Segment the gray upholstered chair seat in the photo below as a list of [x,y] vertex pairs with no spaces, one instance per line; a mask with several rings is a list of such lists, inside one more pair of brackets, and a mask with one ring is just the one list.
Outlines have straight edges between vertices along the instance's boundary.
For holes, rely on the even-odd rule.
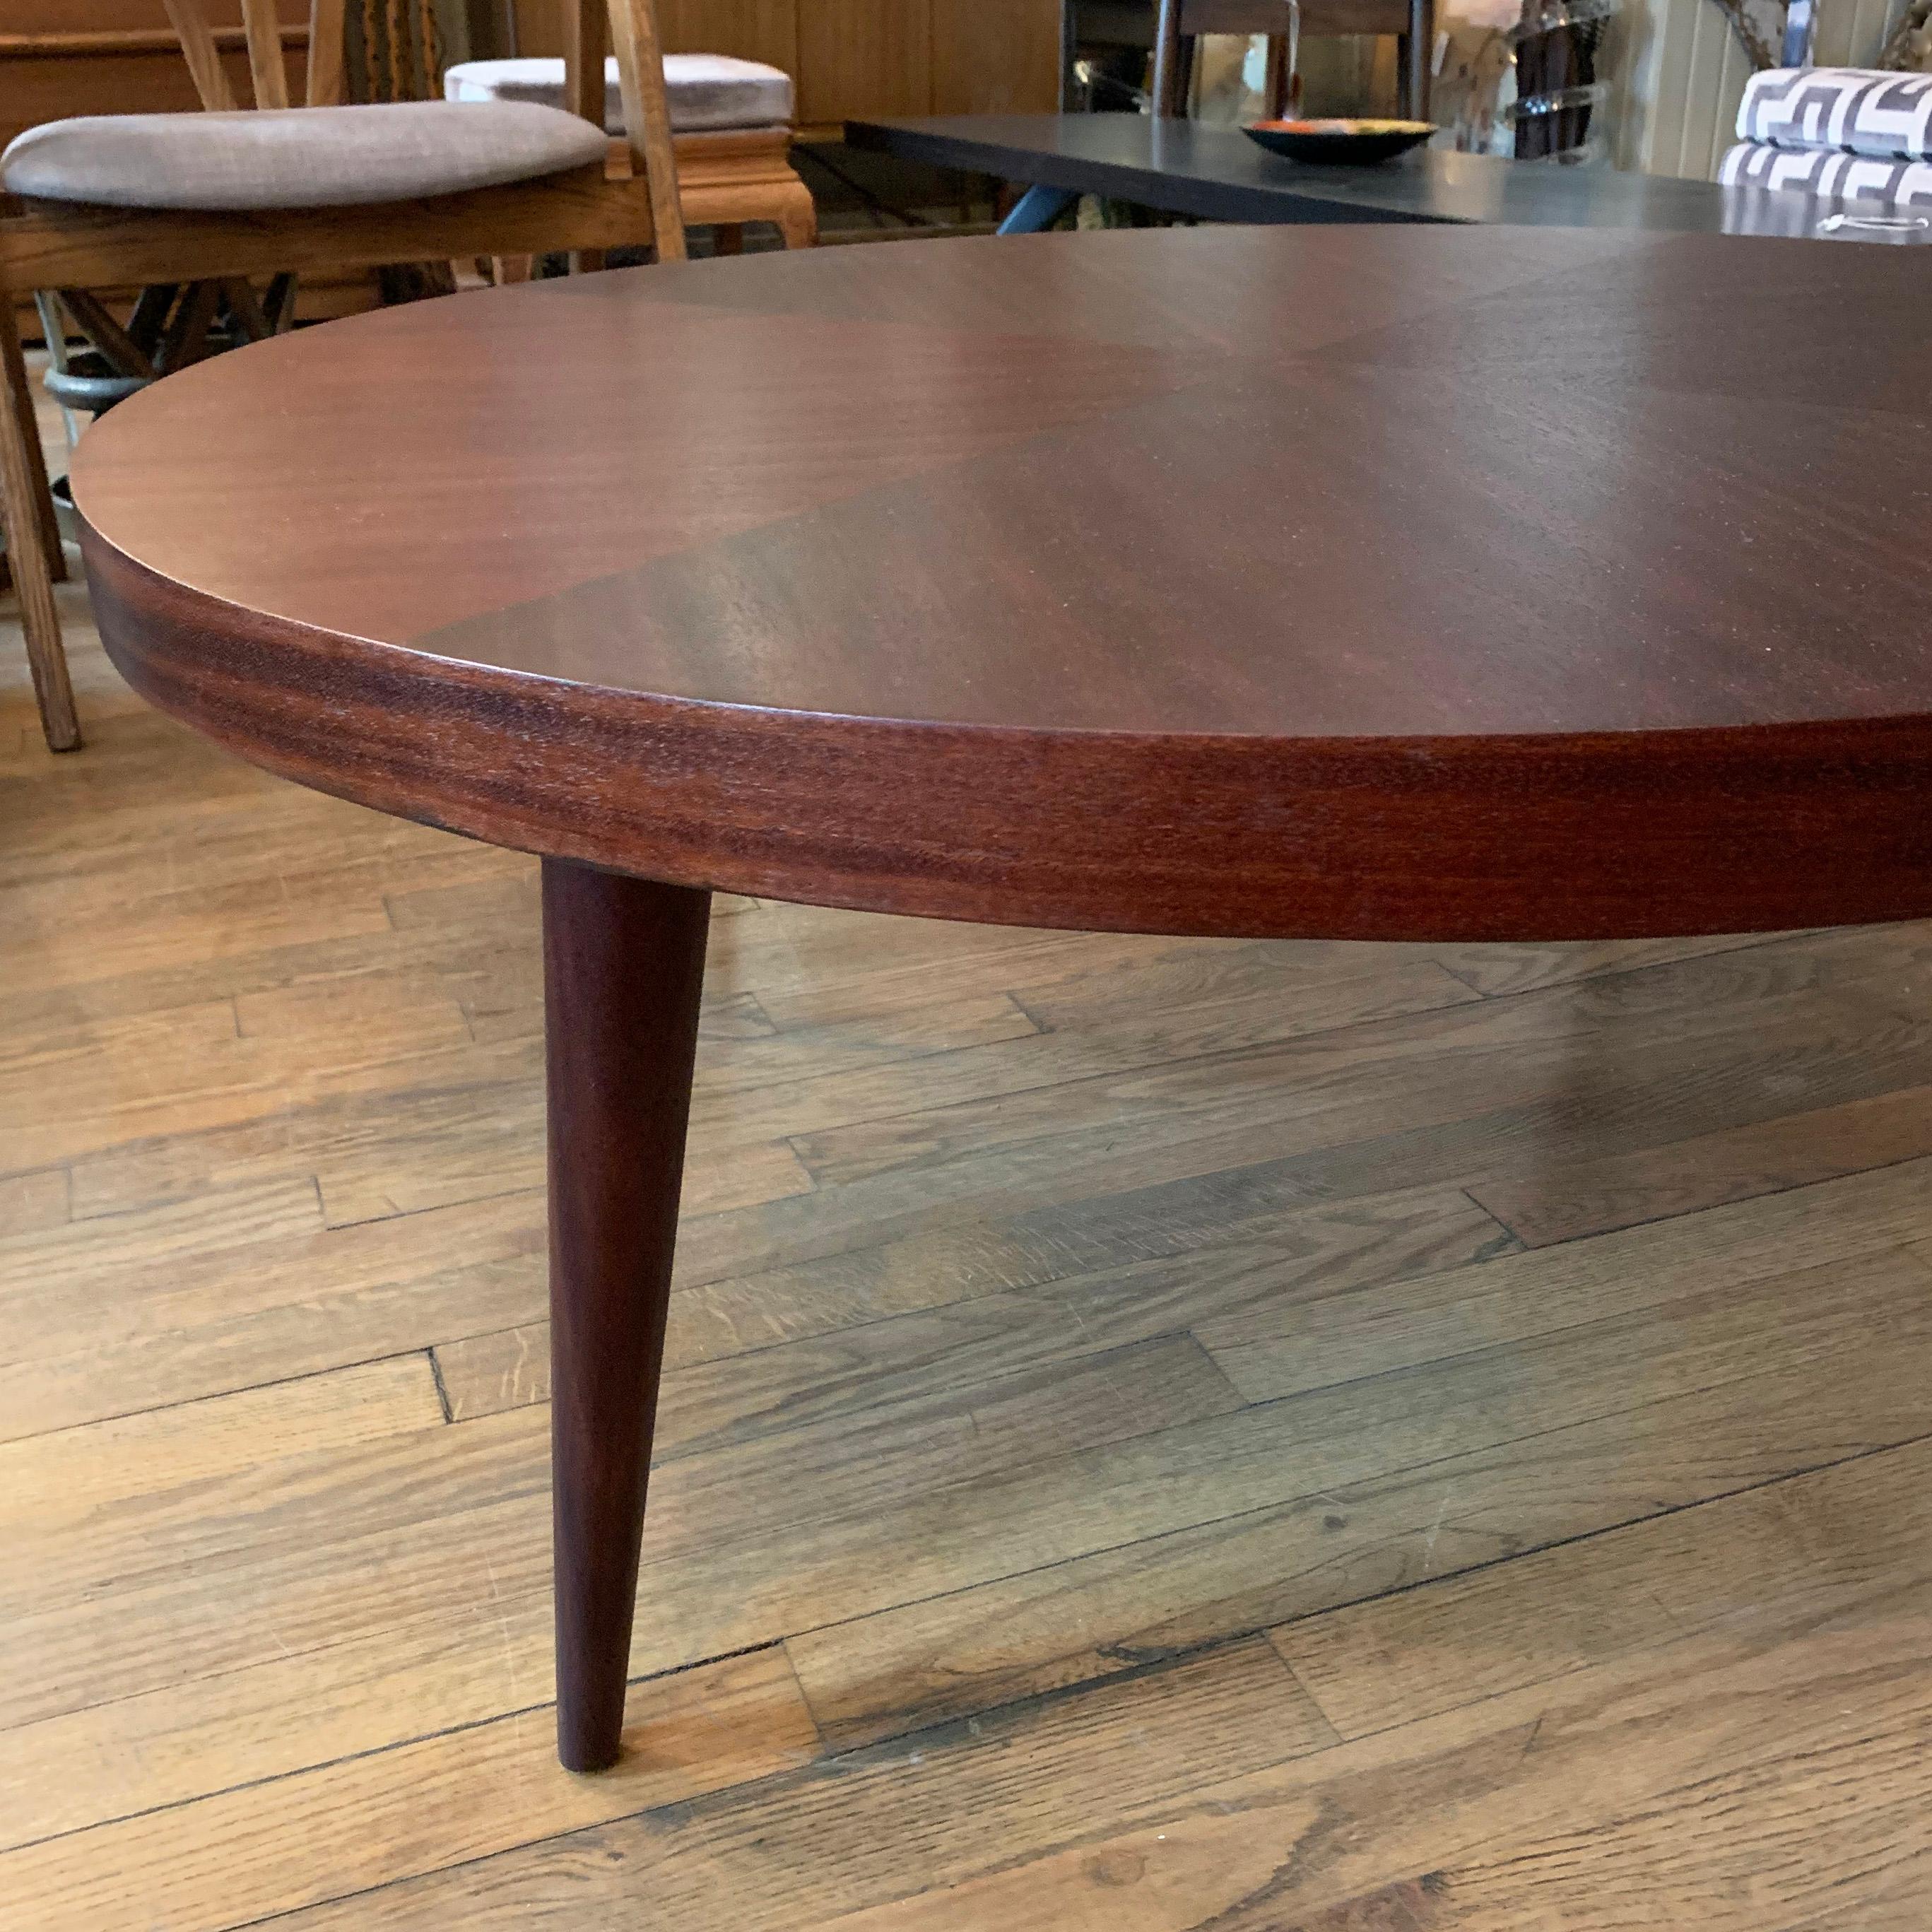
[[[784,125],[793,118],[794,90],[790,76],[778,68],[726,56],[674,53],[664,57],[664,70],[670,123],[674,131],[686,133]],[[565,100],[565,68],[562,59],[524,58],[461,63],[448,68],[445,76],[445,95],[451,102],[519,101],[562,108]],[[616,62],[613,57],[605,62],[605,128],[614,135],[625,132]]]
[[238,211],[369,205],[434,196],[540,178],[602,160],[607,139],[587,122],[556,108],[506,100],[484,106],[428,102],[214,112],[159,113],[75,118],[36,125],[16,137],[0,156],[0,188],[20,196],[152,209]]

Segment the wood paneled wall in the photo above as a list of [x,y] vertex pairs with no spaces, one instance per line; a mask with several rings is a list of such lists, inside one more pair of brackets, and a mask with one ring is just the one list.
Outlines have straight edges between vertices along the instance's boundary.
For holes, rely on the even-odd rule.
[[[1738,104],[1752,68],[1736,35],[1713,0],[1628,0],[1615,25],[1608,68],[1618,100],[1616,160],[1622,167],[1668,175],[1710,178],[1732,140]],[[1815,58],[1818,64],[1869,65],[1876,59],[1904,8],[1904,0],[1820,0]]]
[[[1058,98],[1059,0],[659,0],[661,21],[668,50],[730,54],[784,68],[797,81],[800,124],[819,128],[865,115],[1052,111]],[[515,0],[519,52],[553,56],[562,50],[561,17],[556,0]]]

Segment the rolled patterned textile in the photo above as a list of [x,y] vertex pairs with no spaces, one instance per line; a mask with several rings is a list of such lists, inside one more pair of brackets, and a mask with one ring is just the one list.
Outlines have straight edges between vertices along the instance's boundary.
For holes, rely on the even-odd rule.
[[1783,148],[1912,162],[1932,158],[1932,75],[1851,68],[1775,68],[1754,74],[1746,84],[1736,128],[1740,141]]
[[1877,202],[1895,208],[1924,208],[1932,212],[1932,161],[1893,159],[1816,149],[1802,151],[1745,140],[1730,147],[1721,162],[1718,180],[1724,185],[1796,190],[1818,197]]

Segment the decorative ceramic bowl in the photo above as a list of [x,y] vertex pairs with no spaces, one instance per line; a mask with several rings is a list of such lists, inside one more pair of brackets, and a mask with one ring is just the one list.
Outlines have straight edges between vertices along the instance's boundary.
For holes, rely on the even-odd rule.
[[1259,122],[1244,129],[1250,137],[1268,150],[1303,161],[1334,164],[1369,164],[1384,161],[1424,142],[1437,130],[1433,124],[1394,119],[1329,118]]

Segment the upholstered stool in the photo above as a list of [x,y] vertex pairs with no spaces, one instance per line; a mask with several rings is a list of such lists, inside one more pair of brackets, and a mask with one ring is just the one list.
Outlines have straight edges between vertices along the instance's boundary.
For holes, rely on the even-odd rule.
[[[736,248],[740,226],[748,220],[776,223],[789,247],[809,245],[816,238],[816,218],[811,196],[788,160],[794,106],[791,76],[776,68],[724,56],[685,53],[664,56],[664,78],[685,220],[688,225],[715,226],[723,250]],[[562,59],[514,58],[460,63],[448,69],[443,82],[446,100],[458,104],[520,104],[562,110],[566,95]],[[612,137],[624,134],[617,63],[612,58],[605,68],[604,125]]]
[[[666,92],[673,133],[790,125],[793,116],[794,89],[791,76],[776,68],[731,57],[701,54],[670,54],[664,57]],[[562,109],[566,98],[564,62],[559,59],[518,58],[466,62],[452,66],[444,76],[446,100],[460,103],[517,102]],[[605,62],[604,125],[613,135],[624,131],[617,62],[614,57]]]

